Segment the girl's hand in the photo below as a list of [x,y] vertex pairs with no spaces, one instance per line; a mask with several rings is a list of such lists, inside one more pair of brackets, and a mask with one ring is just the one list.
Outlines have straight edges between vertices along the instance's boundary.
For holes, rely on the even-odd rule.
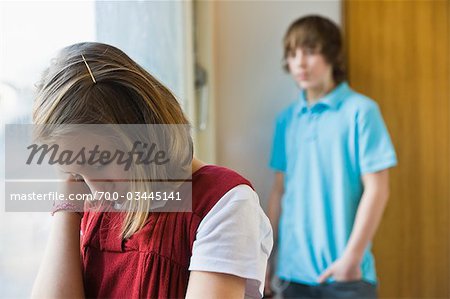
[[353,256],[344,254],[342,257],[337,260],[328,268],[322,273],[318,279],[318,283],[324,283],[328,278],[333,277],[335,280],[340,282],[361,280],[362,274],[360,267],[360,259]]
[[272,272],[272,267],[270,263],[271,262],[268,262],[265,279],[264,294],[263,298],[273,298],[275,294],[271,287],[271,281],[273,273]]
[[62,200],[55,202],[55,206],[64,202],[68,202],[76,207],[76,212],[81,212],[83,214],[86,195],[91,194],[91,192],[88,186],[81,177],[72,174],[64,173],[59,173],[59,175],[61,182],[58,187],[59,193],[64,195],[64,198]]

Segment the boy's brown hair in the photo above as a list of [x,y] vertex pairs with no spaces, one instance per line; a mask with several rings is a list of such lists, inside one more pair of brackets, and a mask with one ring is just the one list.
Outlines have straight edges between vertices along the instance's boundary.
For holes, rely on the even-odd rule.
[[345,65],[342,41],[341,33],[339,28],[335,23],[328,19],[317,15],[312,15],[300,18],[299,18],[290,25],[283,39],[284,47],[284,69],[289,73],[289,68],[286,61],[287,57],[293,53],[298,47],[312,49],[320,52],[325,58],[328,63],[332,65],[333,71],[333,80],[338,84],[346,79]]

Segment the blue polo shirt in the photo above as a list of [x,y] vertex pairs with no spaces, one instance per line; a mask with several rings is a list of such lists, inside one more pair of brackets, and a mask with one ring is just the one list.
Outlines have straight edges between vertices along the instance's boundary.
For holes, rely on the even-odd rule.
[[[357,210],[363,191],[361,176],[395,166],[397,162],[394,149],[379,109],[374,101],[353,91],[345,81],[312,106],[308,107],[304,91],[300,92],[299,99],[278,115],[276,123],[270,167],[274,170],[284,173],[284,191],[279,227],[279,244],[277,274],[281,279],[307,284],[315,285],[320,274],[342,255],[352,230]],[[361,266],[363,279],[376,284],[376,275],[374,259],[369,246],[364,255]]]

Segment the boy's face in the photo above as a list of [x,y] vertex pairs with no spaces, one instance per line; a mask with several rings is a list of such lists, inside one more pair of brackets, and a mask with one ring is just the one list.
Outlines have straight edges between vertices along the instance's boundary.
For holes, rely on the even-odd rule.
[[295,48],[295,51],[291,51],[286,60],[289,68],[290,73],[301,89],[313,89],[320,88],[328,83],[332,80],[332,66],[326,61],[325,57],[321,54],[319,49],[315,49],[303,47]]

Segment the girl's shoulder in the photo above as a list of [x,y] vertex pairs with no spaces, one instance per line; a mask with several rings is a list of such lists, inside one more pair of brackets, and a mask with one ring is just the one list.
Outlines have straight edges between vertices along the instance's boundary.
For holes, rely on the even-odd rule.
[[232,189],[240,185],[247,185],[253,189],[252,183],[238,173],[228,168],[214,165],[206,165],[192,174],[192,211],[200,216],[205,216],[218,201],[228,192]]

